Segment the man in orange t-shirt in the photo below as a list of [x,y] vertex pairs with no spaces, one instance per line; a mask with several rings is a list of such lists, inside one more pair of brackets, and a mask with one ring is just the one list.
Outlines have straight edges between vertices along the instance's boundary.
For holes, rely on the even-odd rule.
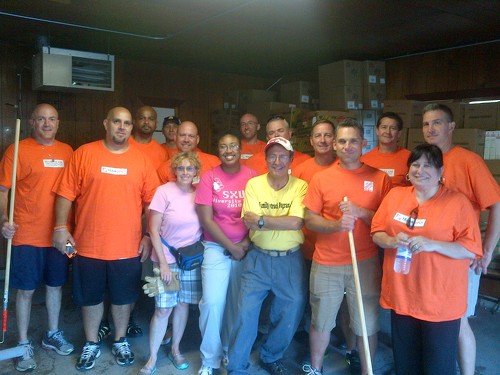
[[468,309],[465,316],[461,318],[458,348],[458,362],[462,374],[467,375],[474,374],[476,358],[476,343],[474,335],[467,318],[474,315],[478,296],[479,280],[482,273],[486,274],[493,255],[494,250],[500,238],[500,188],[482,158],[476,154],[459,146],[453,144],[452,135],[456,125],[453,119],[453,113],[447,105],[432,103],[423,108],[423,134],[427,143],[438,146],[443,153],[444,173],[443,171],[444,185],[453,190],[461,192],[469,198],[476,213],[476,218],[478,222],[480,210],[489,210],[488,222],[483,243],[483,256],[475,259],[471,264],[469,272],[468,297]]
[[244,165],[247,159],[260,152],[264,151],[266,144],[267,143],[262,141],[257,138],[258,132],[260,128],[260,124],[256,116],[252,114],[248,113],[241,116],[240,121],[240,130],[242,135],[241,144],[241,161]]
[[[108,290],[115,331],[115,340],[112,346],[112,352],[117,363],[123,367],[134,363],[134,355],[125,337],[131,308],[139,296],[139,283],[141,275],[141,262],[149,256],[151,245],[149,238],[142,235],[141,215],[144,207],[149,203],[159,182],[150,160],[138,148],[129,146],[128,140],[133,126],[130,112],[121,106],[110,110],[103,123],[106,133],[104,140],[88,143],[75,151],[54,192],[58,195],[56,201],[56,224],[53,240],[57,249],[63,249],[69,240],[78,250],[73,267],[73,294],[75,303],[81,306],[86,340],[82,353],[76,364],[77,370],[85,371],[94,367],[96,359],[101,355],[98,340],[98,330],[103,314],[103,299]],[[75,205],[76,227],[72,235],[65,225],[68,213],[74,201]]]
[[69,355],[74,349],[73,345],[67,342],[58,327],[61,304],[62,286],[67,281],[68,267],[68,257],[53,247],[52,238],[54,219],[54,206],[55,196],[52,192],[53,185],[65,167],[72,153],[71,147],[55,139],[59,124],[58,111],[50,104],[38,104],[32,112],[30,120],[32,136],[19,142],[13,225],[9,224],[7,211],[8,193],[12,186],[12,177],[14,154],[14,145],[9,146],[2,159],[0,169],[0,210],[2,217],[2,235],[6,238],[12,238],[10,285],[17,290],[16,301],[16,312],[19,346],[25,346],[25,354],[15,360],[16,370],[21,371],[30,371],[36,368],[32,345],[28,338],[28,331],[32,299],[35,290],[42,281],[46,286],[46,305],[48,317],[48,328],[42,341],[42,348],[55,350],[58,354]]
[[162,132],[165,138],[166,142],[162,145],[167,151],[168,159],[172,158],[178,151],[176,140],[177,132],[179,126],[181,122],[179,118],[175,116],[168,116],[164,118],[162,128]]
[[168,159],[168,154],[166,149],[155,140],[152,138],[157,125],[157,114],[155,109],[150,106],[143,106],[137,110],[134,122],[134,133],[129,139],[129,144],[139,148],[143,153],[149,157],[156,170],[162,163]]
[[[333,148],[334,136],[334,124],[327,120],[320,120],[314,124],[311,132],[310,141],[311,145],[314,149],[314,157],[306,160],[292,170],[292,175],[297,177],[305,181],[309,184],[316,173],[325,169],[332,165],[336,158]],[[315,245],[316,233],[309,230],[304,226],[302,229],[306,238],[301,249],[305,259],[311,261]]]
[[376,129],[379,145],[372,150],[361,157],[361,161],[371,166],[386,172],[390,177],[393,186],[409,186],[410,184],[406,177],[408,171],[407,162],[410,151],[397,145],[403,128],[403,121],[399,115],[393,112],[386,112],[381,115],[377,122]]
[[[200,176],[207,171],[217,166],[221,163],[219,158],[213,155],[202,152],[197,147],[199,140],[198,129],[195,123],[190,121],[184,121],[179,125],[176,140],[178,149],[182,152],[196,152],[201,164],[201,169],[199,175],[193,180],[193,184],[198,184],[200,180]],[[175,175],[173,174],[169,159],[160,166],[157,171],[162,184],[171,181],[175,181],[176,179]]]
[[[270,118],[268,121],[266,126],[267,140],[277,137],[282,137],[290,141],[292,134],[292,132],[287,121],[281,116],[276,115]],[[268,171],[265,155],[265,152],[259,152],[248,159],[245,165],[255,170],[259,175],[267,173]],[[289,171],[290,172],[301,163],[311,158],[311,156],[294,150],[294,158]]]
[[[310,330],[311,356],[311,366],[319,372],[323,366],[323,356],[330,340],[330,332],[335,326],[335,319],[345,292],[351,315],[351,327],[358,338],[357,342],[363,373],[367,372],[359,313],[356,297],[348,236],[348,231],[352,229],[356,244],[356,250],[369,345],[372,360],[376,350],[378,325],[381,272],[377,246],[371,241],[370,232],[371,220],[380,203],[391,187],[390,179],[387,174],[360,162],[362,149],[366,142],[363,138],[363,127],[353,119],[347,119],[336,126],[335,149],[340,162],[335,162],[331,167],[316,174],[309,185],[304,202],[306,209],[305,223],[308,229],[318,232],[314,251],[310,285],[310,302],[312,310],[312,322]],[[349,201],[344,201],[343,197],[348,197]]]

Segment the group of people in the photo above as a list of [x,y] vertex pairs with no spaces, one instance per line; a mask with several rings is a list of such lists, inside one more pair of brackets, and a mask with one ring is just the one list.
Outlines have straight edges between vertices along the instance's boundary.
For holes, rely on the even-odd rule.
[[[346,360],[352,372],[368,374],[367,351],[372,361],[376,353],[380,306],[390,309],[396,374],[454,374],[457,359],[463,375],[475,373],[475,339],[466,317],[474,314],[480,274],[486,272],[500,234],[500,190],[481,157],[451,143],[455,125],[450,108],[440,104],[427,105],[422,116],[425,142],[411,152],[397,145],[404,124],[396,113],[382,113],[376,127],[380,146],[363,156],[363,126],[350,118],[336,125],[326,120],[315,123],[310,136],[314,157],[293,150],[290,125],[282,116],[272,116],[266,123],[267,143],[256,139],[260,121],[249,113],[240,117],[241,138],[229,133],[218,139],[218,157],[200,151],[197,125],[170,115],[163,123],[166,144],[162,145],[152,139],[157,120],[154,108],[142,106],[134,117],[122,106],[111,109],[103,122],[106,138],[82,146],[75,151],[55,139],[59,124],[57,109],[47,103],[36,106],[31,117],[32,137],[20,142],[19,150],[14,223],[9,225],[7,214],[8,191],[12,185],[13,146],[4,153],[0,171],[0,209],[3,217],[2,236],[13,239],[11,285],[17,289],[16,312],[20,345],[26,346],[25,355],[16,359],[16,370],[25,372],[37,367],[28,333],[32,294],[41,282],[45,283],[48,326],[41,346],[66,356],[75,350],[58,326],[62,287],[67,280],[68,258],[65,254],[68,242],[78,250],[73,260],[73,299],[81,307],[85,343],[75,367],[82,372],[93,368],[100,353],[102,323],[108,298],[114,326],[112,351],[118,365],[129,366],[136,360],[126,336],[138,330],[131,325],[130,315],[139,296],[142,269],[150,257],[158,279],[167,287],[178,277],[180,288],[157,293],[149,331],[150,355],[139,374],[155,374],[159,350],[171,320],[172,336],[168,357],[179,371],[190,367],[180,348],[191,304],[200,306],[199,327],[202,335],[200,375],[211,375],[214,369],[225,367],[230,375],[249,374],[250,355],[259,327],[259,315],[265,314],[270,326],[260,349],[260,365],[271,374],[289,373],[282,359],[301,321],[309,335],[309,354],[303,364],[304,374],[319,375],[323,373],[323,358],[339,313],[346,342]],[[188,271],[179,268],[173,250],[200,243],[204,249],[202,266]],[[348,233],[354,237],[364,316],[360,319]],[[409,274],[395,272],[394,265],[400,250],[409,252],[412,260]],[[478,228],[479,210],[491,211],[483,242]],[[369,348],[364,348],[363,331],[367,333]]]

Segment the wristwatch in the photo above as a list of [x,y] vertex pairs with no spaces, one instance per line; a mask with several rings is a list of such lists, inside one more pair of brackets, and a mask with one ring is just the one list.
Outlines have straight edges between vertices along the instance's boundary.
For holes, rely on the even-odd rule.
[[259,229],[262,229],[263,228],[265,223],[264,222],[264,217],[262,216],[261,215],[258,221],[258,225]]

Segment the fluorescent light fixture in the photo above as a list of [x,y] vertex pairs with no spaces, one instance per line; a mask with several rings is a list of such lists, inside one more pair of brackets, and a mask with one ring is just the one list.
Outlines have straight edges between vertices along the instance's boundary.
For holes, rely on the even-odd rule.
[[484,100],[470,101],[469,104],[483,104],[492,103],[496,103],[500,102],[500,99],[495,99],[493,100]]

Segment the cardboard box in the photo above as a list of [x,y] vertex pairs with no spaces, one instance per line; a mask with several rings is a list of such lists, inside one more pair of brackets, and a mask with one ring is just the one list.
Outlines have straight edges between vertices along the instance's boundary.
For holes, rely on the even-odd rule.
[[362,86],[335,86],[325,87],[320,85],[320,103],[322,108],[327,108],[338,111],[344,111],[348,110],[361,109],[363,108],[362,101]]
[[402,118],[404,127],[413,128],[422,128],[422,110],[424,103],[419,101],[405,100],[384,100],[383,112],[395,112]]
[[287,83],[281,85],[280,98],[280,102],[292,103],[297,105],[306,104],[313,104],[313,99],[314,99],[319,97],[318,86],[317,82],[301,81],[297,81],[295,82]]
[[226,91],[224,94],[224,109],[231,109],[236,110],[247,111],[247,107],[248,103],[271,101],[269,102],[276,101],[277,93],[273,91],[262,90],[252,89],[247,89],[243,90],[236,90]]
[[368,60],[362,62],[363,85],[369,85],[376,84],[385,85],[386,82],[385,77],[386,79],[385,61],[374,61]]
[[484,160],[491,160],[500,159],[500,130],[493,131],[485,131],[485,141]]
[[411,151],[417,146],[420,144],[426,143],[424,138],[422,129],[413,128],[409,128],[408,131],[406,148]]
[[309,114],[310,123],[313,124],[321,120],[329,120],[335,125],[343,121],[348,118],[356,119],[351,113],[344,111],[311,111]]
[[386,97],[386,86],[381,84],[374,84],[370,85],[363,85],[363,109],[380,109],[383,107],[383,103]]
[[370,142],[374,142],[377,139],[376,134],[376,130],[375,132],[376,127],[373,125],[365,125],[363,126],[364,130],[364,139],[365,139]]
[[499,103],[486,103],[484,104],[468,104],[465,106],[464,123],[464,128],[474,128],[486,130],[495,130],[500,127],[498,124],[498,113]]
[[499,185],[500,185],[500,160],[485,160],[485,162],[493,176]]
[[239,120],[242,114],[240,111],[230,110],[217,110],[212,112],[211,117],[211,128],[215,130],[223,130],[228,131],[239,130]]
[[352,85],[350,86],[362,86],[363,83],[362,78],[362,63],[358,61],[348,60],[339,61],[324,65],[318,67],[319,77],[319,86],[321,91],[322,86],[327,88],[331,87]]
[[376,125],[380,111],[378,110],[371,110],[363,109],[361,110],[349,110],[349,114],[350,112],[355,117],[357,121],[364,125]]
[[398,144],[402,147],[407,148],[408,138],[408,128],[403,128],[401,132],[400,139],[399,137]]

